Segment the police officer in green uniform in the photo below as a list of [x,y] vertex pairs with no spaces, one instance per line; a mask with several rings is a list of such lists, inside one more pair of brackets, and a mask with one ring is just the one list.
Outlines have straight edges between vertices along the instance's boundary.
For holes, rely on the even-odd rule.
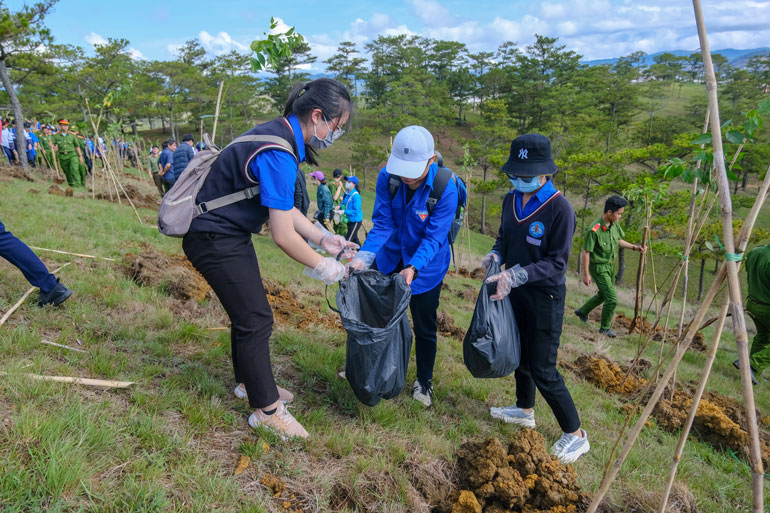
[[49,169],[54,169],[54,165],[52,160],[53,152],[51,145],[51,140],[52,138],[50,125],[43,125],[39,133],[38,134],[40,151],[39,156],[41,164],[45,163]]
[[81,157],[80,162],[78,168],[79,171],[78,176],[80,181],[80,185],[85,186],[87,174],[87,167],[85,161],[86,149],[85,140],[84,136],[77,131],[73,129],[71,132],[76,138],[77,147],[79,148]]
[[81,182],[80,164],[84,162],[77,137],[72,134],[68,133],[69,127],[69,121],[66,119],[59,119],[59,132],[53,136],[53,142],[60,166],[66,177],[69,187],[76,187],[85,184],[84,178]]
[[[754,248],[745,255],[745,268],[747,273],[748,289],[748,297],[745,305],[747,311],[754,321],[756,328],[756,334],[753,339],[750,351],[750,364],[752,381],[754,385],[758,384],[757,378],[770,364],[770,244]],[[732,363],[738,368],[738,359]]]
[[611,328],[611,324],[617,303],[617,296],[614,285],[614,262],[618,252],[618,247],[646,252],[646,247],[629,243],[622,239],[624,232],[618,223],[628,202],[620,196],[611,196],[606,200],[602,217],[592,224],[586,234],[581,254],[581,267],[582,281],[586,286],[590,286],[593,278],[599,291],[574,313],[584,322],[588,322],[588,314],[595,308],[604,302],[599,332],[613,338],[617,336]]

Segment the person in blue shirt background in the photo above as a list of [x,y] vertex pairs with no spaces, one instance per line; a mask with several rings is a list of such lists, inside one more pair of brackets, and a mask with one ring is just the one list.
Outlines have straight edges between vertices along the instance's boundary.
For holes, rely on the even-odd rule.
[[360,245],[360,241],[358,237],[358,231],[361,226],[363,220],[362,203],[362,199],[360,194],[358,178],[354,176],[344,177],[346,191],[340,204],[338,212],[347,216],[347,231],[345,239],[354,243]]
[[[412,289],[410,308],[414,325],[417,378],[412,388],[413,398],[427,407],[431,406],[434,393],[432,381],[437,348],[437,312],[443,280],[449,267],[451,257],[448,236],[457,206],[458,195],[456,182],[450,180],[429,216],[427,204],[438,169],[432,135],[422,126],[410,126],[403,129],[396,135],[387,165],[380,171],[377,182],[372,228],[363,247],[349,265],[351,270],[362,270],[371,266],[386,274],[398,272]],[[390,192],[389,183],[391,175],[399,176],[402,182],[392,197]]]
[[173,164],[173,158],[177,145],[176,141],[172,139],[168,139],[162,143],[163,149],[159,161],[159,176],[161,176],[163,182],[163,186],[166,193],[171,188],[171,184],[166,180],[165,175],[171,171]]

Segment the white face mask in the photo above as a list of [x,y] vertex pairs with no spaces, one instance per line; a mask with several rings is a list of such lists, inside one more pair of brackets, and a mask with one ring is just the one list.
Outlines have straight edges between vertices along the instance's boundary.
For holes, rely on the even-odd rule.
[[355,185],[354,186],[353,182],[347,182],[346,184],[346,188],[347,190],[351,190],[354,189]]
[[334,141],[344,134],[344,130],[338,127],[336,130],[332,131],[330,128],[328,123],[324,117],[323,119],[326,125],[328,132],[324,139],[319,139],[316,134],[317,125],[314,124],[314,132],[308,143],[311,147],[318,149],[325,149],[332,145]]

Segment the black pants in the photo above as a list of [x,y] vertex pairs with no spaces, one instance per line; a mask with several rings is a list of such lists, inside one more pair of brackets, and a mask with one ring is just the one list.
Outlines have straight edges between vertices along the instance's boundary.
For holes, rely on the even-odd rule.
[[539,390],[552,410],[562,430],[568,433],[576,432],[580,426],[580,420],[572,398],[556,365],[562,327],[566,287],[535,287],[526,285],[512,290],[510,297],[520,333],[521,349],[521,364],[515,372],[517,405],[520,408],[532,408],[535,404],[535,391]]
[[434,289],[420,294],[412,295],[410,303],[410,309],[412,314],[413,328],[415,335],[415,354],[417,370],[417,377],[421,382],[426,384],[432,381],[434,365],[437,352],[437,311],[443,282],[437,285]]
[[345,238],[349,241],[359,245],[360,247],[360,241],[358,237],[358,231],[361,226],[361,222],[353,222],[349,221],[347,225],[347,233]]
[[[418,294],[411,295],[410,308],[415,336],[415,357],[417,369],[417,377],[423,384],[432,382],[433,373],[437,351],[437,312],[443,280],[434,289]],[[399,273],[404,267],[402,261],[391,274]],[[379,270],[375,261],[370,268]]]
[[207,281],[219,298],[231,321],[231,344],[233,365],[236,382],[245,384],[250,406],[254,408],[264,408],[278,400],[278,394],[270,362],[269,339],[272,333],[273,315],[263,287],[257,259],[250,235],[229,236],[212,233],[191,232],[184,236],[183,250],[191,262]]

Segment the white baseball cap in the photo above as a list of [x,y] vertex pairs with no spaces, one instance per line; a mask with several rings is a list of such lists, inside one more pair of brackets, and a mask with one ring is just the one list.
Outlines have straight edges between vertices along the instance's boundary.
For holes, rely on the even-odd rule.
[[428,130],[420,126],[413,125],[404,128],[395,136],[392,149],[386,167],[388,173],[406,178],[419,178],[424,171],[428,161],[435,155],[433,138]]

